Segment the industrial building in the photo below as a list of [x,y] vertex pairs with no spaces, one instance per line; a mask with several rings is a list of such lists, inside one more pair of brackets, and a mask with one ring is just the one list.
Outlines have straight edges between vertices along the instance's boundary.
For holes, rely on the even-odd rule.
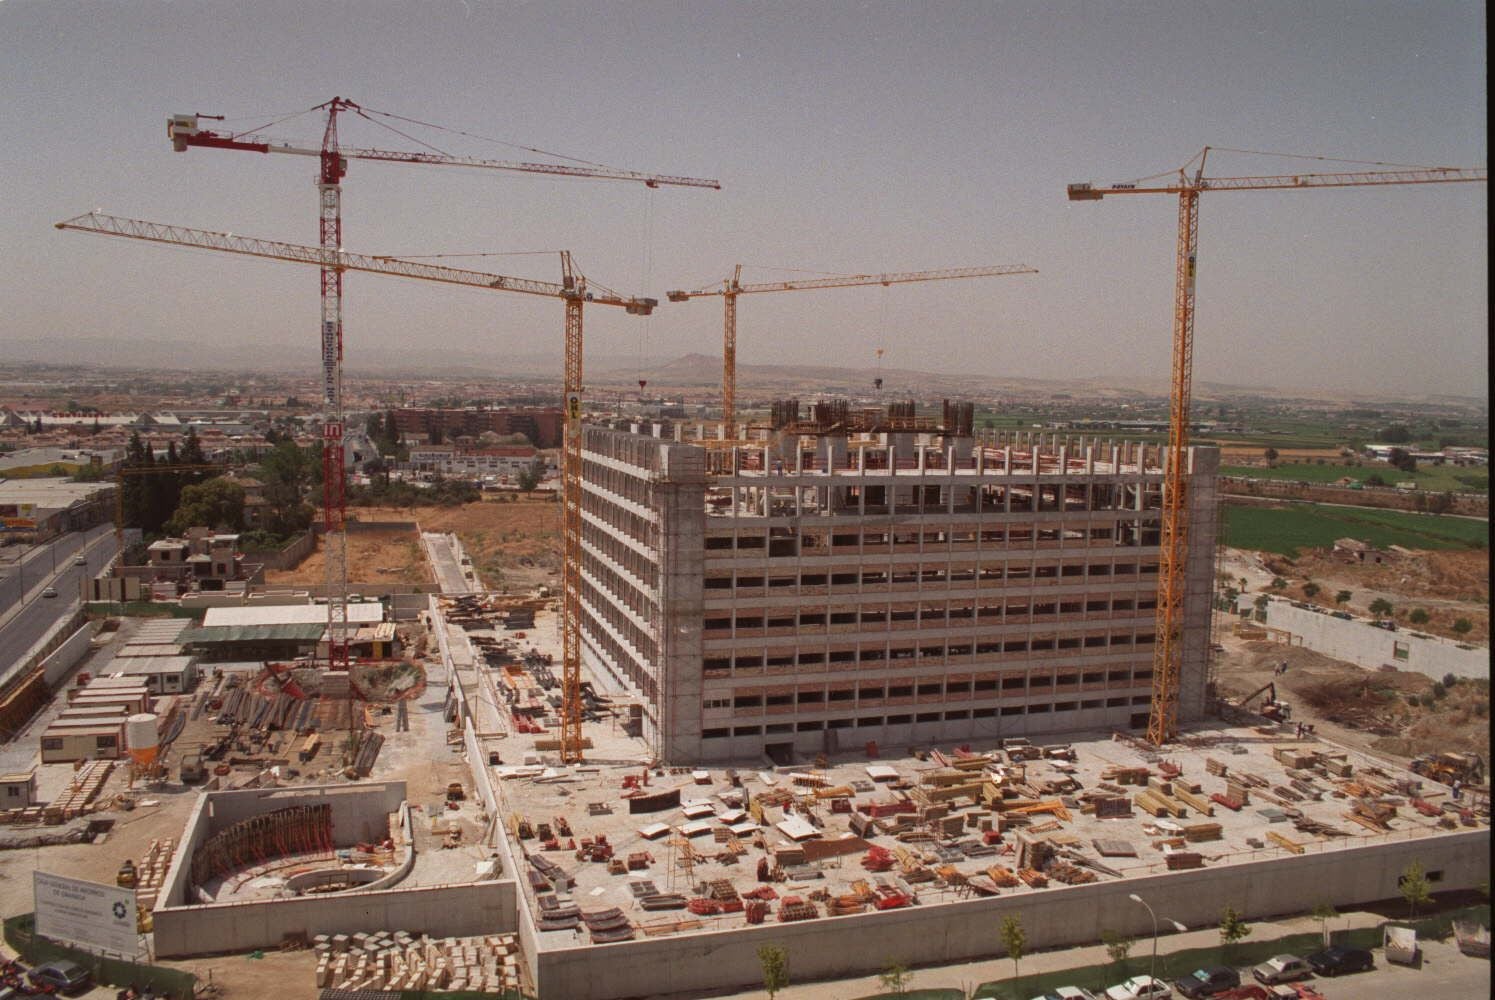
[[[733,443],[691,437],[685,427],[585,428],[583,449],[581,649],[588,666],[642,704],[642,733],[666,762],[771,758],[779,761],[876,742],[901,745],[1144,725],[1151,704],[1162,470],[1158,446],[1020,434],[978,441],[971,433],[969,404],[947,406],[944,422],[915,417],[912,404],[895,404],[887,414],[819,403],[806,419],[793,401],[775,406],[774,425],[755,440]],[[1180,715],[1186,721],[1204,714],[1218,450],[1190,450],[1191,505]]]

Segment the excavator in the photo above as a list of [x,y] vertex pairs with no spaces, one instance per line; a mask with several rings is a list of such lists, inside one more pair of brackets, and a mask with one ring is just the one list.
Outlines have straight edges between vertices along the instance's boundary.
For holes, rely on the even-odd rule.
[[1276,699],[1275,682],[1269,681],[1261,687],[1244,697],[1234,706],[1237,710],[1249,712],[1251,703],[1260,695],[1266,693],[1266,697],[1257,711],[1262,716],[1275,722],[1285,722],[1290,718],[1291,708],[1287,703]]

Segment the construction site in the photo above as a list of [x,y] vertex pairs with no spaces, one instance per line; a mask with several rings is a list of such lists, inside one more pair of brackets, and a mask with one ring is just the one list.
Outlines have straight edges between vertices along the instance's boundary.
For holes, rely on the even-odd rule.
[[[141,921],[160,959],[285,949],[311,989],[523,991],[558,1000],[605,1000],[718,992],[761,982],[758,946],[774,942],[793,954],[799,980],[825,979],[1001,955],[994,924],[1020,912],[1030,948],[1054,948],[1149,931],[1135,893],[1192,925],[1214,924],[1224,904],[1251,918],[1390,899],[1413,861],[1441,888],[1466,890],[1488,880],[1489,798],[1481,761],[1425,761],[1414,771],[1297,727],[1271,685],[1222,708],[1214,675],[1218,450],[1189,441],[1198,204],[1201,192],[1484,180],[1484,172],[1439,168],[1205,179],[1206,149],[1166,182],[1069,186],[1073,202],[1136,194],[1177,195],[1180,211],[1168,440],[1163,444],[1015,431],[975,433],[972,403],[919,401],[777,400],[754,419],[735,408],[736,313],[740,294],[1036,273],[1024,264],[743,285],[740,267],[717,288],[665,293],[672,303],[714,294],[724,300],[722,418],[708,422],[648,422],[588,412],[583,396],[583,308],[603,305],[647,317],[660,300],[619,294],[586,277],[564,250],[557,283],[344,251],[340,191],[350,160],[454,165],[715,190],[717,181],[578,165],[564,167],[340,147],[337,118],[367,110],[339,96],[318,107],[322,144],[297,146],[208,129],[197,114],[170,118],[172,147],[300,155],[318,163],[320,246],[302,246],[91,213],[58,228],[310,265],[321,273],[321,602],[209,608],[200,625],[89,623],[69,662],[89,673],[19,735],[40,738],[42,807],[11,820],[67,828],[44,838],[91,876],[143,890]],[[444,590],[411,620],[349,594],[342,316],[345,272],[378,274],[559,301],[564,339],[560,594],[491,595],[454,538],[424,536],[429,573]],[[103,809],[158,810],[134,828],[128,876],[89,819]],[[124,666],[131,644],[153,667]]]

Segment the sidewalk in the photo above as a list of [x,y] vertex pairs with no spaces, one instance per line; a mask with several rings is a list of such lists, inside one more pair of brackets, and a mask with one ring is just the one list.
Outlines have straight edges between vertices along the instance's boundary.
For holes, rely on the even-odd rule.
[[[908,989],[951,988],[973,989],[983,983],[1013,978],[1013,965],[1010,959],[1002,958],[913,970]],[[1022,957],[1018,971],[1023,976],[1103,965],[1111,961],[1103,944],[1038,952]],[[878,994],[884,991],[876,975],[864,977],[791,986],[778,994],[779,1000],[844,1000]],[[1319,920],[1305,916],[1275,921],[1252,922],[1248,942],[1258,943],[1321,930]],[[1196,948],[1214,947],[1220,945],[1219,929],[1212,927],[1203,930],[1159,934],[1156,951],[1159,957]],[[1373,913],[1355,911],[1341,914],[1329,921],[1330,932],[1379,926],[1387,918]],[[1152,957],[1151,937],[1140,937],[1134,940],[1131,957],[1134,962]],[[719,995],[719,1000],[762,1000],[767,994],[760,988],[742,992]],[[792,952],[788,958],[792,981],[794,964]]]

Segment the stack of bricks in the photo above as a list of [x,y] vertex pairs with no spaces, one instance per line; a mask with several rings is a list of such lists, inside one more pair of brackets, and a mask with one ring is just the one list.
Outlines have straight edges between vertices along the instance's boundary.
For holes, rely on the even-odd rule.
[[380,932],[315,937],[313,945],[317,954],[316,981],[317,989],[504,992],[519,989],[518,955],[519,947],[515,934],[435,939],[403,932]]
[[168,838],[164,840],[152,840],[148,849],[137,869],[137,904],[148,911],[153,909],[173,855],[174,847],[174,839]]

